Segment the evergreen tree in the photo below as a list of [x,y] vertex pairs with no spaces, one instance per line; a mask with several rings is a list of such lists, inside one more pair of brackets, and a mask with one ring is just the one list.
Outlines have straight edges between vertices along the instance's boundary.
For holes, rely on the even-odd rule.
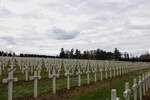
[[117,48],[115,48],[114,53],[114,59],[119,60],[121,58],[121,54]]
[[65,53],[63,48],[61,48],[60,57],[61,58],[65,58]]
[[70,52],[70,57],[73,58],[74,58],[74,49],[72,48]]

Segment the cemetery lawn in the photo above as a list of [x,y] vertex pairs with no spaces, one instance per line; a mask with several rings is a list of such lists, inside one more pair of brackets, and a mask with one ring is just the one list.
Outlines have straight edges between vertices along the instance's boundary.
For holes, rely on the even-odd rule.
[[[130,86],[132,85],[131,83],[133,83],[133,80],[136,76],[136,78],[143,73],[149,70],[147,68],[146,70],[142,70],[127,77],[125,77],[117,81],[114,81],[111,83],[109,85],[98,88],[95,89],[89,92],[83,93],[82,94],[77,91],[76,91],[77,93],[73,98],[72,100],[110,100],[110,95],[112,87],[113,88],[117,89],[117,93],[120,98],[121,96],[121,100],[122,100],[122,95],[124,90],[125,84],[126,81],[130,82]],[[13,99],[17,100],[21,100],[19,99],[25,100],[25,98],[23,97],[32,98],[33,96],[33,81],[29,81],[31,82],[22,82],[15,84],[14,82],[13,95]],[[39,97],[42,97],[44,93],[45,94],[52,94],[52,83],[51,79],[45,79],[43,80],[39,80],[38,83],[38,93]],[[56,84],[57,93],[58,92],[62,93],[63,91],[61,90],[65,90],[67,85],[66,80],[66,78],[63,78],[56,81],[57,86]],[[0,100],[7,100],[8,98],[7,96],[8,86],[7,84],[4,84],[0,85]],[[78,78],[77,76],[75,77],[70,78],[71,87],[75,87],[76,89],[78,82]],[[82,82],[82,86],[85,85],[87,89],[88,88],[87,83],[87,79],[86,81],[87,76],[85,75],[83,76],[81,76]],[[90,82],[93,82],[94,84],[94,75],[90,75]],[[97,79],[100,80],[100,73],[97,74]],[[63,100],[66,98],[62,98],[59,100]],[[70,88],[72,89],[68,91],[72,91],[74,89]],[[105,77],[104,75],[103,73],[103,77]],[[42,76],[46,77],[45,75]],[[53,98],[49,99],[52,100],[52,99]],[[34,100],[32,99],[31,99],[29,100]],[[100,84],[99,85],[100,87]]]
[[147,95],[143,97],[143,100],[150,100],[150,90],[145,94]]
[[[20,81],[19,83],[19,80],[17,84],[14,83],[13,90],[13,99],[17,99],[19,100],[19,99],[24,97],[27,96],[33,96],[33,92],[34,82],[32,81],[24,82],[26,81]],[[38,82],[38,95],[40,95],[42,93],[52,93],[52,80],[47,78],[48,79],[40,80]],[[1,84],[0,87],[0,100],[2,99],[3,100],[7,100],[8,98],[7,91],[8,93],[8,84]],[[66,88],[67,84],[67,82],[66,78],[61,78],[63,79],[56,80],[56,90],[59,91]],[[78,78],[77,76],[75,77],[70,78],[70,86],[73,87],[77,86],[78,82]],[[82,85],[87,84],[86,75],[82,76],[81,75],[82,81]],[[90,75],[90,82],[94,82],[94,75]],[[96,77],[100,79],[100,75],[96,75],[98,76]]]
[[133,81],[134,78],[138,79],[138,76],[143,74],[144,73],[150,71],[146,69],[147,70],[142,70],[142,71],[134,73],[135,74],[130,75],[127,77],[125,77],[121,79],[111,83],[107,86],[104,86],[100,88],[98,88],[94,90],[84,94],[83,93],[73,98],[72,100],[111,100],[111,89],[116,89],[117,91],[117,96],[121,99],[119,100],[124,100],[123,97],[123,93],[125,89],[125,83],[128,82],[129,82],[131,91],[132,91],[131,96],[131,100],[133,100],[133,93],[132,89]]

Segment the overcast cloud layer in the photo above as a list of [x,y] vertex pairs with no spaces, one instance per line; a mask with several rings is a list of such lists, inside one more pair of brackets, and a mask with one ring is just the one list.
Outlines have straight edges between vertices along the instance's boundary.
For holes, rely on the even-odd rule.
[[119,48],[122,52],[126,51],[132,53],[139,54],[150,50],[150,0],[0,0],[0,49],[2,50],[13,51],[19,53],[27,53],[46,54],[55,55],[59,53],[61,47],[68,49],[75,48],[82,50],[88,50],[100,48],[109,51],[113,51],[115,47]]

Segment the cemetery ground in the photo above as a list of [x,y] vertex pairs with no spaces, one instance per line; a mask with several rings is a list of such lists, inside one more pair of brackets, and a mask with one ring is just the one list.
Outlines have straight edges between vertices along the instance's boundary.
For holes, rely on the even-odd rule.
[[147,95],[143,97],[143,100],[150,100],[150,90],[145,94]]
[[[62,76],[56,80],[57,87],[56,88],[57,92],[56,95],[53,95],[52,92],[52,79],[47,78],[47,74],[41,73],[41,75],[42,79],[38,81],[38,96],[37,100],[80,100],[110,100],[110,97],[111,89],[115,88],[116,90],[117,88],[117,93],[120,98],[120,100],[123,100],[122,94],[124,90],[124,85],[127,81],[131,83],[133,83],[132,80],[145,72],[149,71],[150,69],[143,69],[145,70],[140,70],[132,72],[126,75],[116,77],[116,78],[104,80],[102,82],[100,79],[100,75],[98,72],[97,77],[98,82],[95,83],[94,80],[94,74],[90,74],[90,85],[87,85],[87,79],[86,75],[81,75],[82,78],[81,87],[78,87],[78,78],[75,74],[75,76],[71,76],[70,81],[71,89],[69,90],[66,89],[67,84],[66,79],[66,77],[62,77]],[[33,81],[24,81],[25,78],[23,74],[19,73],[18,74],[17,71],[14,73],[14,77],[18,77],[19,79],[19,81],[15,83],[14,82],[13,95],[13,99],[16,100],[21,100],[19,99],[26,100],[34,100],[33,95],[33,88],[34,86]],[[8,98],[7,92],[8,90],[8,86],[9,85],[0,83],[0,100],[7,100]],[[2,79],[7,78],[7,75],[5,74],[0,77],[0,81],[2,82]],[[105,78],[105,74],[103,72],[103,78]],[[134,84],[130,84],[131,87]],[[130,97],[133,98],[133,96]]]

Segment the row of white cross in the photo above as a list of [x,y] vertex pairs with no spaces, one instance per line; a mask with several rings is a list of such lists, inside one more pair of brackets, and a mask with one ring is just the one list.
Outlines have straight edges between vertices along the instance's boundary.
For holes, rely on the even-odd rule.
[[[133,84],[132,88],[133,90],[134,100],[142,100],[142,97],[146,95],[146,92],[148,92],[148,90],[150,87],[150,72],[147,72],[141,76],[139,76],[138,84],[136,79],[133,80]],[[131,93],[131,89],[129,87],[129,82],[126,82],[125,85],[125,91],[123,92],[123,96],[125,100],[130,100]],[[111,94],[111,100],[119,100],[118,96],[117,98],[117,93],[116,89],[112,89]],[[138,90],[139,88],[139,92],[138,94]]]
[[[64,66],[64,68],[65,70],[69,68],[73,73],[76,65],[77,65],[81,66],[86,69],[87,64],[88,66],[92,66],[93,68],[91,69],[94,69],[93,65],[94,66],[96,67],[101,66],[103,70],[108,71],[116,69],[118,70],[122,68],[123,67],[128,67],[132,66],[141,65],[139,64],[143,65],[145,63],[136,63],[126,62],[122,62],[106,61],[101,61],[79,60],[61,60],[57,59],[53,60],[52,59],[48,60],[44,59],[40,60],[33,60],[35,59],[30,60],[30,59],[28,60],[24,58],[15,58],[15,60],[13,58],[13,61],[18,61],[17,62],[19,66],[20,70],[22,70],[22,73],[24,73],[24,71],[28,70],[28,72],[30,68],[31,72],[32,73],[33,73],[35,68],[39,67],[38,68],[38,69],[41,68],[43,69],[42,66],[44,64],[47,71],[48,71],[49,67],[51,70],[52,66],[56,67],[56,69],[61,69],[62,63]],[[8,64],[8,60],[5,60],[2,62],[0,60],[0,76],[1,74],[1,69],[7,68],[3,66],[6,66]],[[1,60],[1,56],[0,58]],[[5,61],[5,64],[4,62]]]
[[[108,76],[108,72],[110,74],[110,78],[111,77],[115,76],[115,74],[119,75],[120,74],[121,76],[121,72],[124,73],[126,72],[124,71],[128,71],[126,70],[130,68],[124,67],[120,67],[119,69],[119,67],[116,69],[114,69],[110,67],[110,68],[108,71],[107,69],[102,67],[101,69],[100,67],[98,71],[96,66],[94,69],[95,70],[90,71],[92,74],[92,72],[95,73],[99,71],[101,74],[105,72],[106,74],[106,79]],[[25,67],[22,68],[22,71],[23,75],[25,70],[25,80],[28,81],[29,79],[29,75],[28,75],[30,68],[31,70],[31,74],[32,74],[34,70],[38,71],[38,74],[40,74],[42,70],[42,69],[39,65],[37,68],[33,69],[33,67],[31,67],[29,68],[26,64]],[[46,70],[48,73],[48,77],[51,78],[51,75],[52,71],[50,70],[53,70],[49,68]],[[88,72],[89,70],[89,66],[88,69],[82,70],[83,72],[81,73],[85,74],[90,72]],[[57,69],[57,75],[59,78],[60,72],[62,70],[58,69]],[[75,71],[76,70],[72,70],[72,73],[70,74],[74,75]],[[2,74],[1,67],[0,68],[0,76]],[[64,70],[67,71],[68,71],[68,69]],[[13,66],[12,64],[11,66]],[[80,68],[79,66],[78,68]],[[88,71],[85,71],[86,70]]]
[[[110,72],[110,75],[113,75],[112,71],[113,72],[114,70],[114,74],[116,70],[118,72],[115,74],[119,74],[119,70],[127,69],[132,68],[132,69],[137,68],[141,65],[148,64],[146,63],[138,63],[124,62],[104,61],[100,61],[84,60],[66,60],[54,59],[56,60],[48,59],[50,60],[44,59],[39,59],[23,58],[18,58],[20,57],[13,59],[13,61],[17,61],[18,64],[20,69],[25,76],[25,80],[28,81],[29,77],[28,73],[30,69],[30,73],[33,74],[34,70],[37,70],[38,72],[38,74],[44,70],[43,66],[42,66],[44,63],[46,70],[47,73],[48,71],[48,76],[49,78],[52,72],[53,67],[55,67],[56,71],[59,77],[59,72],[63,71],[62,70],[62,69],[72,71],[72,74],[74,74],[76,67],[76,66],[80,66],[83,73],[86,73],[86,69],[88,65],[92,71],[90,72],[94,72],[95,70],[95,68],[97,68],[97,72],[100,71],[106,72],[106,78],[107,76],[107,72]],[[4,67],[4,66],[8,65],[8,61],[10,60],[4,60],[2,63],[0,59],[0,76],[1,76],[4,69],[8,67]],[[11,58],[10,61],[12,61]],[[64,65],[63,67],[61,66]],[[1,60],[1,56],[0,58]],[[137,67],[134,67],[135,66]]]
[[[8,83],[8,100],[12,100],[12,96],[13,82],[16,82],[17,80],[17,78],[13,78],[13,72],[15,71],[15,67],[14,69],[12,65],[11,68],[9,70],[8,79],[3,79],[3,83]],[[30,80],[34,80],[34,97],[37,98],[38,94],[38,79],[39,79],[41,78],[37,71],[34,71],[34,76],[30,77]],[[55,95],[56,92],[56,78],[58,77],[56,73],[56,71],[57,70],[53,69],[53,74],[51,75],[52,81],[52,90]],[[70,89],[70,81],[71,73],[70,75],[69,70],[67,70],[65,74],[65,75],[67,78],[67,89]],[[78,72],[76,73],[78,77],[78,86],[81,86],[81,79],[82,71],[81,73],[80,68],[78,68]],[[91,73],[88,68],[86,73],[87,77],[87,83],[89,86],[90,82],[90,75]],[[120,75],[122,75],[127,73],[130,72],[129,69],[126,69],[126,71],[122,70],[119,70],[122,72],[120,72]],[[95,83],[97,80],[97,72],[95,69],[94,75]],[[106,77],[104,78],[108,79],[108,74],[106,70],[105,75]],[[99,80],[103,80],[103,74],[101,70],[101,79]],[[119,75],[119,74],[114,74],[116,76],[113,77],[116,77],[118,75]],[[112,76],[109,77],[112,78]],[[28,76],[27,74],[26,76]]]
[[[17,78],[13,78],[13,72],[15,71],[15,67],[14,69],[12,64],[10,70],[9,68],[8,79],[3,79],[3,83],[8,83],[8,100],[12,100],[12,96],[13,82],[19,81],[18,80]],[[39,79],[41,78],[37,71],[34,71],[34,76],[30,77],[30,80],[34,80],[34,96],[36,99],[38,92],[38,79]],[[57,70],[53,69],[53,74],[51,75],[52,81],[53,92],[55,95],[56,91],[56,78],[58,77],[56,73],[56,71]],[[67,70],[65,74],[65,75],[67,78],[67,89],[70,89],[70,81],[71,73],[70,75],[69,70]],[[81,86],[81,79],[82,71],[81,73],[80,68],[78,68],[78,72],[76,73],[78,77],[78,86]],[[86,73],[87,75],[87,83],[89,86],[90,82],[90,77],[91,71],[90,73],[89,68]],[[97,70],[96,72],[95,70],[94,75],[95,83],[97,80]],[[26,74],[25,77],[26,75],[26,80],[28,80],[28,73],[26,70]],[[103,74],[101,70],[101,80],[103,80]],[[123,73],[124,72],[121,72],[121,75],[126,73],[129,72],[126,68],[127,71]],[[108,78],[108,74],[106,71],[105,76],[106,74],[106,79]],[[115,75],[114,77],[118,76],[116,75],[118,74],[114,74]],[[119,70],[121,71],[123,71],[124,70]],[[110,77],[112,77],[111,75]]]
[[[131,65],[128,67],[123,67],[121,63],[121,67],[119,66],[118,68],[116,65],[114,69],[111,65],[109,71],[106,67],[110,66],[108,65],[99,69],[100,75],[100,80],[103,80],[103,74],[105,74],[105,79],[108,79],[110,76],[110,78],[115,77],[119,75],[122,75],[129,72],[136,70],[137,70],[141,67],[131,67]],[[22,65],[26,67],[19,67],[21,68],[23,73],[24,73],[25,70],[25,80],[27,81],[29,80],[29,76],[28,72],[30,68],[34,68],[30,71],[33,71],[34,72],[34,76],[30,77],[30,80],[34,80],[34,96],[36,99],[38,92],[38,79],[42,79],[41,78],[40,74],[42,69],[41,65],[36,67],[34,66],[35,67],[30,67],[29,69],[28,64],[24,64],[26,65]],[[3,83],[8,83],[8,100],[12,100],[12,94],[13,86],[13,82],[19,81],[18,80],[18,79],[13,77],[13,74],[16,69],[14,67],[14,61],[12,61],[11,66],[11,67],[8,71],[8,79],[3,79]],[[97,79],[97,76],[98,72],[97,67],[92,68],[92,70],[89,69],[89,65],[87,68],[87,66],[85,67],[84,65],[85,68],[86,69],[81,71],[80,67],[78,67],[78,71],[76,72],[75,72],[78,77],[78,86],[81,86],[81,75],[86,74],[87,76],[87,84],[90,84],[90,74],[94,73],[94,79],[96,83]],[[55,95],[56,91],[56,78],[59,77],[59,74],[56,73],[56,69],[55,68],[51,69],[50,68],[46,71],[50,72],[48,74],[49,78],[52,78],[52,84],[53,92]],[[68,68],[64,66],[65,72],[66,72],[65,75],[67,78],[67,89],[70,89],[70,78],[72,74],[71,72],[70,74],[70,69],[68,69]],[[0,72],[2,72],[1,69],[1,65],[0,68]],[[50,70],[52,70],[52,74],[51,75]],[[57,70],[58,73],[61,70]],[[76,70],[71,71],[73,72]],[[67,64],[66,65],[67,67]],[[34,71],[35,70],[37,71]]]

